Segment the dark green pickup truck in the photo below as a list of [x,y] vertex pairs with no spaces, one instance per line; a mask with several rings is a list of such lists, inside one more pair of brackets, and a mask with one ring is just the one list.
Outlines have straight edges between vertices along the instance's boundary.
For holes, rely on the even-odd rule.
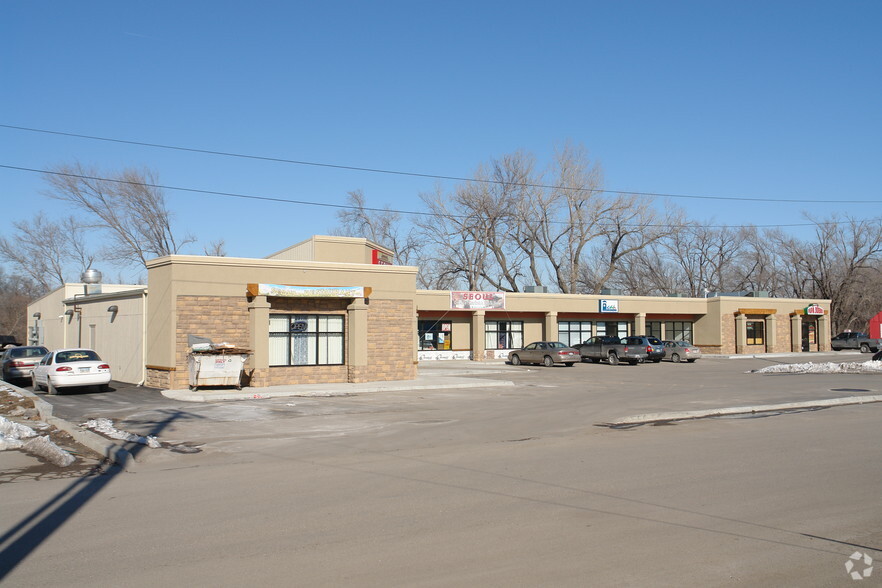
[[858,332],[843,332],[831,339],[831,346],[834,351],[839,351],[845,349],[858,349],[863,353],[875,352],[882,349],[882,339],[874,339],[869,337],[866,333]]

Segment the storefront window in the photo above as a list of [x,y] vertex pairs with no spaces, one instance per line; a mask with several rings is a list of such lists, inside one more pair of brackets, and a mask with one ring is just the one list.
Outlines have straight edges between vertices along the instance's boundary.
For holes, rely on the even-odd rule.
[[624,337],[628,336],[628,323],[623,321],[597,321],[597,329],[596,336],[611,336]]
[[592,321],[560,321],[558,324],[558,340],[567,345],[574,345],[582,342],[588,339],[593,335],[592,328]]
[[665,321],[665,328],[664,339],[668,340],[683,341],[693,343],[693,323],[688,321]]
[[344,315],[270,315],[269,344],[270,366],[321,365],[339,365],[344,363]]
[[746,321],[746,345],[764,345],[764,321]]
[[523,321],[485,321],[485,349],[517,349],[523,347]]
[[646,335],[648,336],[655,337],[659,339],[663,339],[662,326],[662,321],[646,321]]
[[433,320],[418,320],[419,350],[451,350],[452,330],[452,323],[449,321]]

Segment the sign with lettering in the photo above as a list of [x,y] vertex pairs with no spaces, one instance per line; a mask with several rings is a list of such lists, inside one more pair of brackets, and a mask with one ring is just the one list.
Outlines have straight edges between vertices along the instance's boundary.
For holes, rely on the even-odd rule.
[[824,315],[825,313],[824,309],[820,305],[816,304],[813,304],[805,308],[805,315]]
[[461,291],[450,291],[450,298],[451,309],[505,309],[505,292],[483,292]]
[[376,249],[371,249],[372,260],[372,264],[381,265],[393,265],[393,257],[381,251]]
[[369,294],[364,287],[328,286],[295,286],[271,284],[248,284],[248,293],[252,296],[262,295],[276,297],[307,298],[362,298]]
[[619,313],[619,301],[616,299],[601,299],[599,302],[599,311],[602,313]]

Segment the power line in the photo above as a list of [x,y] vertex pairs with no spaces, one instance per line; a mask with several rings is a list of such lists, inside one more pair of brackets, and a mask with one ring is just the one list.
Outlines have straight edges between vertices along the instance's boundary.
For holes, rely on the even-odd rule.
[[123,144],[187,152],[289,164],[382,174],[477,183],[547,189],[570,190],[568,191],[595,193],[702,200],[797,203],[838,203],[859,204],[882,203],[882,200],[844,200],[840,199],[826,200],[790,199],[710,196],[706,195],[690,195],[656,192],[638,192],[608,189],[576,188],[556,185],[525,183],[513,183],[496,180],[469,178],[454,176],[363,167],[299,160],[179,146],[98,136],[12,125],[0,123],[1,128]]
[[[429,212],[367,207],[282,198],[203,189],[142,182],[138,182],[80,174],[0,164],[0,168],[25,172],[107,182],[206,195],[219,196],[252,200],[331,208],[419,216],[432,217],[468,218],[462,215],[445,215]],[[765,228],[814,226],[818,224],[813,222],[805,223],[756,225],[691,225],[706,228]],[[626,224],[625,226],[660,227],[672,227],[675,225],[663,224]],[[843,224],[851,221],[839,221],[825,224]],[[558,221],[553,224],[567,224],[563,221]],[[881,217],[867,220],[882,220]]]

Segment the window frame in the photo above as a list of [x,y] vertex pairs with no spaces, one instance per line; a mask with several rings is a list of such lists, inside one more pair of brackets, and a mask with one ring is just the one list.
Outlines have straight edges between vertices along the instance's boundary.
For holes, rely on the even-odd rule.
[[[765,320],[761,319],[750,319],[746,321],[745,345],[765,345]],[[757,334],[757,325],[759,326],[758,335]]]
[[[485,320],[484,332],[485,336],[484,342],[486,350],[507,350],[520,349],[524,347],[524,321],[504,320]],[[514,345],[509,347],[499,347],[499,341],[500,334],[506,337],[506,343]],[[492,333],[495,346],[488,345]],[[505,328],[499,329],[500,325],[504,325]],[[516,341],[519,337],[521,342]],[[491,329],[491,325],[496,327]]]
[[[346,365],[346,315],[341,313],[278,313],[270,315],[270,323],[267,336],[270,340],[270,363],[273,358],[272,345],[273,339],[282,339],[286,341],[285,347],[286,363],[271,363],[268,367],[309,367]],[[301,363],[294,363],[295,359],[293,348],[294,341],[300,336],[305,336],[307,343],[307,358],[309,358],[309,345],[315,345],[311,351],[314,355],[314,361],[308,361]],[[328,360],[334,355],[331,350],[331,344],[335,338],[339,338],[339,362]],[[287,331],[273,331],[272,320],[285,319],[287,323]],[[294,331],[293,322],[306,321],[308,330]],[[330,317],[339,318],[340,330],[331,330]],[[321,361],[323,354],[327,356],[325,361]],[[311,327],[314,321],[315,326]]]

